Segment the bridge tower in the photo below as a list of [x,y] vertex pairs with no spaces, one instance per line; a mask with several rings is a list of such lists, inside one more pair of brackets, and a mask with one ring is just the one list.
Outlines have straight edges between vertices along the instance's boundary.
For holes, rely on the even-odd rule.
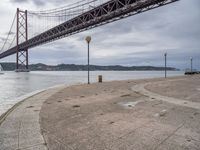
[[17,46],[16,53],[16,72],[27,72],[29,71],[28,64],[28,48],[26,49],[20,49],[19,44],[24,42],[28,40],[28,29],[27,14],[27,10],[25,11],[23,11],[18,8],[17,9],[17,17],[16,34],[16,48]]

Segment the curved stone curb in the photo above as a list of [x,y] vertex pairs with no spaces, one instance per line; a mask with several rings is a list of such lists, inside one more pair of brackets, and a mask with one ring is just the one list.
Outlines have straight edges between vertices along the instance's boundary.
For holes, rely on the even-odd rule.
[[169,97],[161,95],[158,94],[147,90],[146,88],[145,90],[145,86],[149,85],[147,84],[152,84],[150,83],[147,83],[143,84],[138,84],[132,87],[131,89],[136,92],[138,92],[145,95],[150,97],[153,98],[164,101],[170,103],[177,105],[183,106],[186,107],[192,108],[200,110],[200,103],[194,102],[189,101],[175,98],[171,97]]
[[0,127],[1,125],[6,118],[11,112],[12,114],[12,111],[25,101],[27,98],[30,98],[36,95],[41,93],[42,92],[46,90],[40,90],[42,91],[37,91],[39,92],[32,94],[34,95],[29,96],[26,98],[20,101],[15,104],[14,103],[14,107],[13,105],[10,109],[7,110],[9,111],[7,111],[0,116]]
[[39,114],[42,106],[45,101],[51,96],[64,88],[64,86],[60,87],[54,88],[52,88],[34,95],[18,103],[8,111],[1,117],[0,132],[0,150],[10,150],[21,149],[36,150],[34,149],[41,150],[47,150],[47,147],[45,141],[41,132],[39,120]]

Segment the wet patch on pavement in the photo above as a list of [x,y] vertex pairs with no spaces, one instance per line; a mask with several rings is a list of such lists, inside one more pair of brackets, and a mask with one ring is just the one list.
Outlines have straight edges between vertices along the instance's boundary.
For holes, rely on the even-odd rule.
[[144,102],[140,100],[137,101],[131,102],[122,102],[116,103],[119,105],[124,107],[125,108],[133,108],[134,107],[139,103]]

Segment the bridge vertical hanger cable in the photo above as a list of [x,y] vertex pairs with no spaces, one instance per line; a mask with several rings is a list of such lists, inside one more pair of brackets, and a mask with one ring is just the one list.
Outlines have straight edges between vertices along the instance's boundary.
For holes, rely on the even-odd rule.
[[41,11],[29,11],[28,14],[32,19],[35,18],[38,20],[33,22],[41,22],[41,24],[40,25],[36,24],[33,28],[36,28],[37,34],[32,34],[32,36],[35,36],[41,33],[43,32],[41,31],[47,30],[64,22],[87,11],[90,9],[90,5],[94,7],[95,7],[97,1],[100,1],[98,0],[83,0],[72,4],[64,6],[54,9],[45,10]]

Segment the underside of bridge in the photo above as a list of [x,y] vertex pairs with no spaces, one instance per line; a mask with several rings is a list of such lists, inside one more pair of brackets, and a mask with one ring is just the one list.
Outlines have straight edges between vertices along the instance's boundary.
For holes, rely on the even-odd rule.
[[156,8],[178,1],[179,0],[110,0],[89,10],[70,19],[58,25],[40,33],[35,36],[28,39],[28,22],[27,11],[22,11],[18,9],[16,13],[17,17],[16,46],[14,46],[0,53],[0,59],[14,54],[16,53],[16,71],[28,71],[28,49],[33,48],[40,45],[54,41],[89,29],[99,26],[128,17],[134,15]]

